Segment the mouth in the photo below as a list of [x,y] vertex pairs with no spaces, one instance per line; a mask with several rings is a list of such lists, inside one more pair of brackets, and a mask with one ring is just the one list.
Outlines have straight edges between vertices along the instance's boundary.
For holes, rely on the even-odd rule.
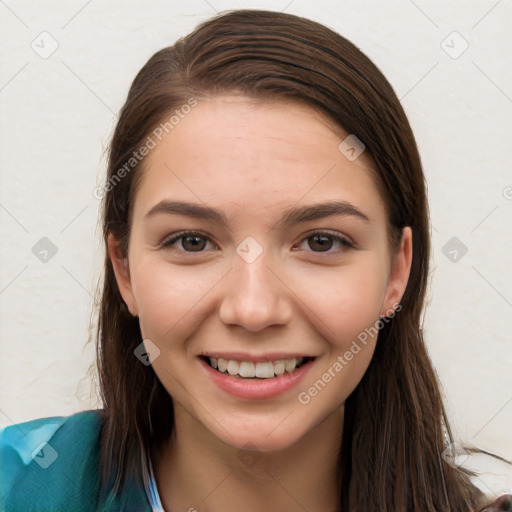
[[280,359],[272,361],[263,361],[255,362],[204,356],[198,356],[208,365],[219,373],[227,375],[236,378],[246,380],[271,379],[288,374],[292,374],[300,368],[313,361],[316,357],[302,357],[286,359]]

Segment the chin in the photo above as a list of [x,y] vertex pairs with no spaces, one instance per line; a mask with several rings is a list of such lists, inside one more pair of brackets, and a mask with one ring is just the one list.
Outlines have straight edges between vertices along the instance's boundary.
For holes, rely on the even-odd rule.
[[[285,413],[278,419],[268,419],[265,421],[246,421],[230,422],[227,426],[225,421],[218,422],[226,428],[221,427],[217,423],[211,433],[225,443],[236,449],[263,452],[270,452],[284,450],[292,446],[303,438],[307,433],[304,429],[303,425],[298,424],[296,420],[292,421],[282,420],[287,417]],[[288,417],[292,418],[293,414]]]

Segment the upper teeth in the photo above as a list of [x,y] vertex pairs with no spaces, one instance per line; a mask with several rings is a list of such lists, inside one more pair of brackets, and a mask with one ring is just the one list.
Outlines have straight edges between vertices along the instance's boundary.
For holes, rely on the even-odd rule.
[[255,363],[246,361],[227,360],[223,358],[218,358],[210,357],[209,359],[212,367],[217,369],[223,373],[227,373],[232,376],[238,375],[245,378],[271,378],[275,376],[283,375],[285,371],[289,373],[293,372],[297,366],[303,362],[304,358],[297,358],[277,360],[275,362],[269,361]]

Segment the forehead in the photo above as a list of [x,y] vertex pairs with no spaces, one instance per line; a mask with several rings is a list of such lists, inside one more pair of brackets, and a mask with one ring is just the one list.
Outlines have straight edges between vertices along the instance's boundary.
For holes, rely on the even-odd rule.
[[164,199],[179,198],[219,205],[245,206],[256,215],[263,215],[271,208],[293,204],[303,200],[334,198],[362,203],[369,202],[374,215],[384,212],[371,161],[364,153],[352,161],[338,148],[348,135],[330,119],[308,106],[296,103],[265,102],[238,96],[221,96],[208,100],[200,101],[170,129],[162,135],[143,162],[141,180],[138,187],[134,208],[134,217],[143,215],[151,206]]

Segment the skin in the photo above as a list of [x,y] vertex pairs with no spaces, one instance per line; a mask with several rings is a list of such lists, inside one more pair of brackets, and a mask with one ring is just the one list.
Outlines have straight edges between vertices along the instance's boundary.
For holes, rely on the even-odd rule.
[[[365,346],[306,404],[299,403],[298,394],[307,391],[350,347],[359,334],[395,309],[406,287],[412,256],[412,230],[404,228],[401,246],[395,254],[389,246],[384,203],[376,183],[371,163],[364,153],[352,162],[337,148],[347,134],[322,115],[305,105],[254,101],[239,95],[225,95],[202,101],[153,149],[144,161],[143,178],[135,198],[127,260],[122,258],[117,240],[110,236],[109,249],[120,291],[131,313],[139,317],[142,334],[159,348],[161,354],[152,362],[154,371],[174,401],[175,429],[164,449],[151,454],[159,492],[166,511],[196,509],[200,512],[281,510],[338,510],[336,467],[343,425],[344,403],[364,375],[375,349],[376,337],[369,337]],[[317,356],[304,381],[276,398],[254,400],[233,397],[212,384],[197,356],[209,351],[235,351],[258,356],[271,352],[300,353]],[[348,201],[370,219],[365,221],[353,215],[327,217],[280,229],[276,227],[285,209],[331,200]],[[231,221],[227,227],[212,221],[161,213],[146,218],[147,211],[164,199],[187,201],[221,209]],[[235,251],[247,236],[254,237],[264,252],[250,264]],[[202,231],[198,250],[183,237],[171,247],[161,248],[161,243],[179,231],[192,229]],[[353,249],[330,238],[324,250],[309,236],[318,228],[350,239]]]

